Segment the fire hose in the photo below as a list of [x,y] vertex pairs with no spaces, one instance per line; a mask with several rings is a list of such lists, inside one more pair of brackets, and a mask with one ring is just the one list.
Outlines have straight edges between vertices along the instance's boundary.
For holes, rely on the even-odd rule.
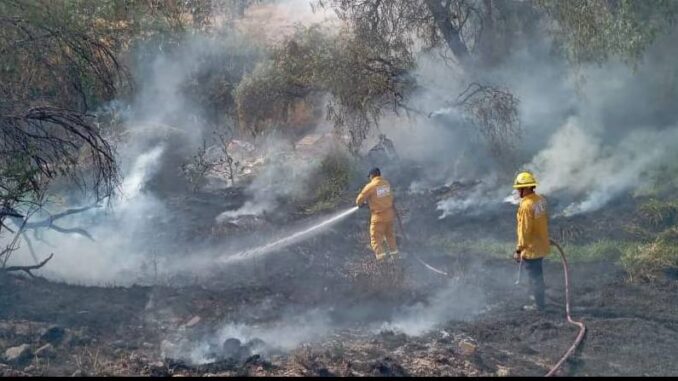
[[[407,253],[410,255],[418,261],[418,262],[431,271],[444,276],[449,276],[448,273],[438,269],[430,265],[425,262],[414,253]],[[399,226],[400,231],[403,236],[404,240],[409,243],[409,240],[406,234],[400,217],[400,213],[397,210],[394,203],[393,207]]]
[[[557,242],[550,240],[551,244],[556,247],[562,259],[564,272],[565,292],[565,296],[566,318],[567,322],[576,326],[579,327],[579,331],[573,343],[559,361],[550,370],[544,377],[551,377],[574,352],[583,339],[586,331],[586,327],[582,322],[573,320],[570,311],[570,298],[569,273],[569,269],[567,260],[563,250]],[[434,272],[447,276],[448,274],[431,266],[426,263],[413,253],[411,255],[427,268]],[[398,221],[399,227],[405,241],[409,241],[406,234],[401,220],[400,215],[394,205],[393,207]],[[519,268],[518,279],[516,283],[520,283],[520,277],[522,269],[522,256],[521,258]]]
[[546,375],[546,377],[552,376],[575,350],[583,338],[586,331],[585,325],[581,322],[571,319],[570,310],[569,284],[568,265],[567,260],[563,250],[558,243],[550,239],[550,243],[556,247],[563,261],[565,285],[565,296],[566,316],[568,323],[575,325],[579,327],[579,332],[573,344],[558,362]]

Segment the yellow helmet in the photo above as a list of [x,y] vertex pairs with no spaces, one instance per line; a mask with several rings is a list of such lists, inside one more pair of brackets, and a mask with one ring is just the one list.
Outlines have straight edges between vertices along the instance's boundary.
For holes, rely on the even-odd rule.
[[515,189],[533,187],[537,186],[538,183],[532,173],[525,171],[518,174],[515,180],[513,187]]

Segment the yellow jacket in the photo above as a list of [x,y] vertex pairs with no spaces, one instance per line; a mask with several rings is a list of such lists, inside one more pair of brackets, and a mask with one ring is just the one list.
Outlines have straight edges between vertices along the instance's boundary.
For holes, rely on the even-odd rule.
[[371,218],[372,222],[386,222],[393,221],[395,217],[393,206],[393,196],[389,182],[384,179],[380,176],[376,176],[366,185],[356,199],[356,205],[360,206],[367,200],[371,213]]
[[548,255],[550,248],[548,232],[548,216],[546,200],[542,196],[532,193],[521,200],[517,215],[517,239],[518,237],[517,249],[521,250],[523,259],[533,259],[542,258]]

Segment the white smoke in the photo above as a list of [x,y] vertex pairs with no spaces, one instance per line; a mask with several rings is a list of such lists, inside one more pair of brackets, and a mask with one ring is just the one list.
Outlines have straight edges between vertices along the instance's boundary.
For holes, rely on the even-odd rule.
[[553,135],[547,147],[536,155],[526,167],[532,169],[540,180],[539,190],[543,195],[565,190],[579,197],[580,201],[572,203],[564,209],[563,214],[567,216],[597,210],[623,191],[637,187],[643,183],[643,179],[647,172],[658,167],[669,160],[669,154],[674,153],[676,139],[678,139],[678,129],[670,129],[658,131],[650,129],[639,129],[631,132],[618,142],[607,142],[596,134],[586,131],[597,131],[595,128],[582,128],[580,119],[572,118]]
[[482,195],[480,191],[476,191],[471,194],[465,197],[459,198],[449,198],[445,200],[439,202],[436,206],[436,210],[442,212],[438,219],[443,219],[449,216],[462,211],[466,211],[478,206],[478,200],[482,199]]
[[[675,161],[671,154],[676,141],[676,126],[678,119],[675,107],[668,105],[668,100],[675,98],[675,88],[664,74],[670,74],[665,57],[676,53],[674,33],[649,49],[645,60],[634,70],[619,62],[611,61],[602,66],[582,65],[575,76],[564,61],[553,56],[548,39],[538,38],[526,49],[515,50],[500,66],[482,71],[480,82],[507,87],[520,100],[519,113],[523,134],[517,146],[518,165],[514,170],[529,169],[534,170],[540,183],[537,191],[566,201],[557,213],[570,215],[598,210],[620,195],[645,189],[648,172]],[[476,130],[465,121],[458,108],[449,105],[465,87],[473,73],[460,73],[447,69],[445,63],[429,57],[420,57],[415,74],[421,86],[409,103],[412,108],[422,110],[421,114],[388,118],[383,129],[407,159],[416,160],[427,168],[412,189],[421,192],[421,184],[434,187],[462,179],[482,180],[483,188],[456,195],[436,204],[442,219],[458,213],[473,213],[495,207],[498,201],[515,202],[510,195],[513,173],[498,173],[498,166]]]
[[[173,338],[164,343],[162,350],[164,357],[184,359],[196,364],[204,364],[214,361],[213,351],[228,339],[237,339],[244,345],[255,340],[261,340],[252,351],[266,356],[279,351],[291,351],[303,344],[319,342],[331,335],[341,336],[345,329],[350,329],[354,333],[372,334],[387,331],[401,332],[410,336],[421,336],[435,329],[440,325],[451,320],[461,321],[470,319],[487,309],[486,299],[481,289],[469,289],[468,282],[460,279],[452,279],[443,287],[428,298],[413,305],[395,309],[390,318],[379,318],[367,320],[358,325],[353,321],[340,322],[332,319],[333,309],[316,308],[302,312],[285,312],[277,320],[259,324],[248,324],[232,322],[226,322],[207,338],[192,338],[190,333],[181,330],[177,331]],[[352,306],[363,312],[378,308],[368,304],[361,306]],[[258,308],[272,308],[264,304]]]
[[[82,227],[95,238],[94,243],[84,237],[47,230],[42,233],[43,240],[31,240],[39,259],[54,251],[55,257],[41,272],[53,279],[92,284],[118,283],[129,284],[145,277],[143,268],[152,260],[162,261],[183,251],[171,224],[159,224],[176,218],[178,213],[169,209],[168,200],[162,193],[182,192],[181,165],[190,158],[215,127],[206,115],[205,106],[189,97],[186,86],[191,85],[197,73],[209,73],[224,65],[237,67],[244,59],[244,71],[256,60],[261,49],[246,32],[226,28],[213,35],[187,34],[182,41],[168,48],[149,41],[130,50],[131,68],[138,86],[134,98],[128,102],[117,100],[102,108],[103,113],[113,114],[120,125],[116,143],[122,178],[121,193],[107,209],[99,208],[58,220],[58,224],[68,227]],[[294,150],[289,145],[274,139],[263,146],[267,160],[248,187],[249,200],[238,210],[225,212],[216,220],[220,222],[241,216],[266,214],[276,210],[280,198],[303,195],[309,191],[305,184],[320,161],[288,155]],[[260,25],[276,26],[280,32],[279,37],[294,29],[298,22],[305,25],[321,20],[336,18],[326,12],[313,13],[307,1],[290,0],[272,4],[257,4],[247,11],[243,24],[250,23],[254,28],[273,30]],[[17,264],[32,264],[28,246],[23,243],[13,260]],[[87,200],[61,206],[71,208],[88,204]],[[162,252],[162,258],[149,258],[155,252]],[[178,272],[182,266],[175,263]]]
[[509,192],[504,189],[509,187],[498,185],[498,180],[489,178],[481,186],[473,188],[472,190],[461,195],[455,196],[441,201],[436,204],[436,210],[441,212],[439,219],[443,219],[454,214],[462,212],[471,215],[479,215],[503,202],[511,202],[512,197],[505,195]]
[[284,351],[289,351],[304,343],[312,343],[325,337],[332,329],[331,320],[326,310],[315,309],[300,313],[292,313],[284,314],[279,320],[271,322],[258,324],[250,324],[227,322],[206,340],[193,340],[189,339],[179,331],[175,342],[166,342],[162,349],[163,357],[187,360],[194,364],[203,364],[215,361],[211,355],[215,345],[219,346],[228,339],[236,339],[245,344],[255,340],[260,341],[252,350],[267,357],[271,352]]
[[445,287],[439,290],[427,300],[411,306],[407,306],[400,310],[391,321],[380,324],[374,331],[383,331],[388,330],[402,332],[411,336],[417,336],[427,333],[440,324],[452,320],[464,320],[472,318],[486,307],[486,299],[480,290],[467,287],[469,282],[463,282],[458,279],[451,279]]
[[[205,127],[200,108],[193,105],[184,96],[183,85],[195,70],[210,70],[201,66],[199,58],[217,48],[224,48],[214,39],[190,37],[175,52],[160,52],[140,60],[137,71],[139,93],[128,105],[115,100],[101,111],[116,114],[122,130],[118,137],[118,158],[122,179],[120,193],[111,200],[110,207],[95,208],[54,221],[57,226],[83,228],[93,237],[94,241],[80,235],[60,233],[50,229],[40,229],[39,235],[26,234],[39,259],[54,253],[54,259],[41,271],[47,278],[87,284],[130,284],[144,277],[142,266],[151,259],[149,253],[166,246],[177,247],[159,237],[164,233],[155,227],[158,223],[167,220],[170,213],[165,202],[148,190],[149,182],[161,175],[178,179],[180,172],[178,167],[182,158],[192,154],[200,141]],[[30,264],[29,244],[23,241],[13,260],[18,264]],[[86,206],[91,200],[81,199],[78,205],[61,205],[62,209]],[[32,222],[47,218],[47,212],[33,216]],[[47,211],[58,212],[58,208],[48,204]],[[140,56],[149,52],[141,48]]]
[[[112,201],[112,208],[98,207],[54,221],[54,224],[64,228],[76,227],[86,229],[95,241],[81,235],[61,233],[50,229],[41,228],[39,240],[30,232],[26,232],[26,238],[31,240],[31,245],[40,259],[52,251],[56,255],[42,271],[45,276],[52,279],[87,284],[125,284],[136,279],[140,266],[147,254],[146,250],[141,250],[137,238],[147,230],[148,220],[166,213],[164,206],[153,196],[143,192],[144,183],[155,173],[160,164],[164,147],[158,146],[138,156],[131,164],[121,190],[121,197]],[[17,263],[29,265],[28,245],[24,240],[20,249],[14,257]],[[40,215],[34,219],[39,220],[46,216]],[[144,237],[148,240],[154,237]]]
[[260,197],[253,201],[249,200],[244,203],[243,206],[236,210],[222,212],[222,213],[215,218],[216,222],[221,223],[228,221],[236,220],[238,217],[245,216],[257,216],[261,215],[265,212],[273,210],[275,206],[275,201],[273,197],[266,197],[262,198]]
[[135,160],[129,173],[125,178],[122,185],[121,193],[123,200],[132,200],[139,196],[143,189],[143,187],[153,172],[158,168],[161,156],[164,150],[164,146],[158,146],[145,153],[143,153]]
[[246,192],[251,198],[240,208],[236,210],[226,211],[217,216],[216,221],[220,223],[242,216],[257,216],[274,211],[277,207],[280,199],[292,196],[298,196],[302,197],[309,192],[306,184],[314,172],[320,165],[321,156],[311,160],[296,154],[290,144],[280,140],[269,140],[262,150],[262,155],[267,158],[266,163],[256,171],[256,176],[248,186]]

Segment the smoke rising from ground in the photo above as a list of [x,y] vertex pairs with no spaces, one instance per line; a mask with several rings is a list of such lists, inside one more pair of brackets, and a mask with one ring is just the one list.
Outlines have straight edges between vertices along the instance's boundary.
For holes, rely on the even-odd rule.
[[279,140],[273,140],[260,149],[262,161],[266,158],[265,164],[253,180],[247,187],[246,192],[250,198],[240,209],[222,212],[215,220],[220,223],[242,216],[249,215],[257,216],[274,211],[281,199],[293,196],[302,196],[308,192],[306,185],[310,177],[319,166],[319,160],[310,161],[292,153],[293,149],[290,143]]
[[[198,59],[214,52],[216,41],[190,36],[177,50],[159,53],[149,58],[140,55],[136,64],[139,95],[129,103],[114,102],[102,111],[116,116],[121,125],[118,147],[118,159],[123,179],[119,195],[111,201],[111,208],[97,208],[59,220],[59,224],[68,227],[80,227],[88,230],[96,241],[90,241],[82,237],[45,230],[43,240],[32,239],[32,246],[41,258],[54,251],[56,256],[45,270],[45,275],[57,279],[90,284],[129,283],[137,281],[143,276],[140,269],[150,258],[152,253],[176,245],[168,241],[173,232],[160,229],[172,216],[165,202],[157,193],[185,186],[180,175],[180,163],[194,153],[208,127],[202,109],[191,102],[184,94],[185,83],[195,71],[213,69]],[[29,257],[27,244],[23,244],[15,257],[18,263],[25,263]],[[91,203],[81,198],[78,204],[61,206],[65,208]],[[45,213],[33,217],[37,220],[47,217]]]
[[[126,178],[123,182],[120,197],[113,202],[113,208],[99,207],[58,220],[56,224],[62,227],[76,227],[85,229],[92,235],[94,241],[80,235],[65,234],[44,228],[39,239],[28,231],[26,235],[40,260],[51,252],[55,252],[54,258],[43,271],[46,277],[64,281],[88,284],[112,284],[133,282],[138,279],[141,265],[150,257],[150,248],[139,243],[157,237],[157,233],[148,222],[163,217],[167,212],[165,205],[155,197],[144,192],[144,185],[156,172],[160,166],[164,148],[159,146],[139,155],[129,166]],[[18,263],[30,264],[29,245],[24,241],[15,256]]]
[[[552,53],[548,39],[540,37],[528,46],[516,50],[498,67],[479,74],[452,68],[433,54],[421,54],[414,74],[420,86],[409,102],[420,114],[384,116],[379,128],[393,140],[401,157],[425,169],[408,183],[409,191],[416,192],[455,181],[479,183],[460,195],[441,201],[437,206],[440,218],[462,213],[482,213],[507,199],[513,174],[500,169],[477,130],[452,103],[471,81],[479,80],[508,87],[520,100],[522,138],[517,149],[518,169],[532,169],[541,183],[538,192],[567,200],[555,213],[568,215],[596,210],[618,195],[636,189],[646,173],[671,160],[671,142],[675,141],[678,114],[672,104],[664,100],[671,95],[661,74],[670,63],[661,57],[674,50],[669,36],[648,52],[647,59],[634,71],[622,64],[609,63],[603,68],[584,66],[578,71],[584,81],[573,75],[569,67]],[[87,226],[97,241],[71,247],[78,240],[49,231],[45,233],[50,245],[34,241],[34,248],[43,256],[52,251],[57,252],[51,268],[57,274],[67,256],[91,258],[90,251],[104,252],[100,257],[110,257],[101,266],[105,271],[87,277],[104,281],[118,280],[118,265],[130,272],[145,254],[164,246],[175,248],[169,252],[182,251],[170,239],[176,237],[172,228],[156,232],[159,222],[172,220],[173,216],[161,194],[187,186],[177,169],[196,149],[215,127],[202,104],[186,95],[186,85],[195,73],[210,73],[241,52],[254,60],[258,57],[245,27],[241,25],[241,32],[231,31],[216,38],[197,35],[187,37],[173,49],[160,50],[152,45],[138,48],[135,64],[139,93],[130,103],[114,102],[109,108],[121,115],[123,130],[119,150],[124,181],[121,197],[111,210],[98,209],[63,220],[71,226]],[[284,154],[291,150],[290,144],[273,140],[260,151],[270,159],[246,189],[247,198],[240,207],[219,209],[213,221],[223,224],[243,216],[258,216],[276,211],[280,199],[305,194],[307,181],[319,163]],[[305,1],[290,1],[247,10],[246,22],[275,19],[282,33],[296,22],[311,23],[330,16],[311,12]],[[130,225],[156,239],[151,246],[148,238],[134,244],[127,239],[117,243],[114,232],[124,231]],[[17,259],[30,257],[24,244]],[[64,271],[73,272],[71,263],[63,265]],[[107,228],[96,225],[105,220]]]
[[[392,331],[415,337],[423,335],[451,320],[468,320],[484,310],[487,306],[481,289],[469,290],[467,282],[459,279],[451,279],[442,287],[426,299],[413,305],[396,308],[389,312],[387,317],[383,318],[385,306],[366,304],[354,306],[337,307],[357,316],[375,314],[379,309],[378,318],[354,318],[349,321],[338,319],[334,308],[315,308],[302,312],[290,310],[283,314],[277,319],[268,323],[250,324],[226,322],[214,331],[202,337],[193,335],[181,330],[163,344],[163,355],[172,358],[183,359],[194,364],[202,364],[216,361],[215,354],[220,353],[223,343],[230,339],[236,339],[253,353],[269,356],[280,351],[290,351],[304,344],[318,343],[335,334],[339,334],[346,329],[364,334]],[[259,308],[271,308],[264,305]]]
[[250,344],[249,348],[252,352],[267,356],[278,351],[289,351],[301,344],[322,340],[330,331],[332,323],[327,311],[315,309],[300,313],[287,313],[274,322],[253,325],[242,323],[227,322],[213,333],[208,334],[206,338],[195,339],[178,332],[175,342],[166,341],[162,347],[164,357],[189,360],[192,364],[202,364],[215,361],[214,353],[221,353],[223,343],[229,339],[236,339],[244,345]]
[[[124,178],[120,195],[111,208],[97,208],[59,221],[66,227],[85,227],[96,240],[46,230],[39,240],[28,234],[40,259],[55,251],[55,257],[42,272],[48,278],[88,284],[109,284],[154,283],[156,272],[170,276],[187,273],[197,276],[219,268],[216,259],[241,251],[207,242],[198,248],[184,240],[194,217],[218,226],[246,216],[264,216],[279,210],[280,200],[306,194],[308,181],[320,164],[288,153],[293,150],[289,143],[273,138],[258,147],[267,160],[245,191],[246,200],[232,208],[228,198],[215,199],[209,215],[181,215],[169,201],[188,186],[180,175],[180,164],[190,157],[216,126],[203,105],[187,96],[185,86],[195,72],[210,73],[234,52],[250,53],[249,38],[236,34],[226,39],[187,36],[176,50],[138,56],[139,95],[129,103],[114,102],[110,107],[121,114],[123,129],[119,151]],[[652,51],[636,72],[618,63],[605,68],[581,67],[581,74],[590,81],[579,82],[562,61],[551,54],[547,41],[540,40],[533,48],[517,50],[504,64],[483,74],[488,81],[510,88],[520,100],[522,137],[516,151],[518,169],[532,169],[540,182],[538,193],[568,201],[553,214],[573,215],[598,210],[619,195],[642,187],[647,172],[675,159],[675,144],[678,140],[678,111],[662,91],[664,83],[656,73],[660,52]],[[379,128],[393,140],[402,159],[419,165],[418,177],[408,180],[407,187],[412,194],[452,182],[479,183],[456,196],[436,204],[441,219],[457,214],[481,214],[496,207],[510,195],[513,173],[504,173],[475,128],[452,103],[478,73],[456,72],[438,58],[422,54],[415,74],[420,86],[409,105],[422,114],[384,116]],[[286,314],[274,321],[257,326],[227,321],[211,339],[183,337],[163,350],[170,357],[187,356],[192,363],[204,363],[211,360],[210,353],[230,337],[245,343],[260,338],[259,351],[291,350],[301,343],[321,338],[343,326],[332,319],[332,310],[314,309]],[[454,279],[416,305],[393,310],[390,319],[366,322],[368,331],[394,330],[410,335],[421,335],[447,320],[472,318],[486,304],[482,293]],[[318,21],[313,14],[294,12],[307,2],[294,0],[285,13],[280,11],[281,4],[252,11],[242,28],[262,27],[255,19],[266,20],[277,38],[291,32],[290,21]],[[26,243],[13,259],[18,263],[31,263]],[[237,237],[233,246],[252,242]],[[281,228],[276,232],[295,233],[297,229]],[[662,50],[672,41],[659,43]],[[269,237],[259,237],[261,242],[270,242]]]
[[420,302],[412,306],[407,306],[397,311],[392,320],[379,326],[378,331],[389,330],[404,333],[411,336],[417,336],[428,332],[440,324],[452,320],[463,320],[470,319],[480,312],[486,307],[486,302],[481,290],[469,289],[468,283],[453,278],[446,285],[424,302]]
[[[163,268],[163,263],[172,264],[188,250],[188,243],[180,240],[188,222],[167,202],[178,194],[187,194],[189,186],[181,174],[181,165],[192,157],[204,140],[208,140],[219,126],[205,105],[190,95],[191,87],[198,77],[221,71],[225,65],[237,74],[239,65],[247,70],[255,65],[262,42],[253,30],[237,24],[234,29],[225,29],[216,35],[188,34],[176,44],[165,46],[163,42],[149,41],[133,49],[131,58],[137,91],[132,100],[117,100],[102,108],[99,113],[108,119],[115,119],[119,125],[115,134],[119,163],[123,180],[119,194],[112,200],[110,208],[97,208],[59,220],[60,226],[85,228],[96,241],[46,229],[41,240],[31,239],[32,246],[40,260],[53,251],[56,255],[43,272],[50,278],[88,284],[124,284],[153,282],[152,276],[145,271],[150,268]],[[269,157],[261,172],[248,187],[249,199],[239,209],[223,212],[217,222],[244,215],[258,215],[275,210],[279,199],[303,193],[305,182],[319,163],[287,155],[292,149],[290,143],[272,137],[260,147],[260,152]],[[331,16],[313,13],[308,3],[294,0],[277,4],[256,6],[248,11],[244,23],[264,24],[279,37],[292,33],[295,23],[307,24]],[[59,212],[61,208],[79,207],[91,202],[68,194],[69,203],[47,207],[52,212]],[[23,243],[12,261],[17,264],[32,264],[28,245]],[[48,217],[44,213],[33,218],[37,220]],[[175,271],[181,271],[181,265],[177,265]]]
[[[522,135],[517,149],[518,161],[514,171],[532,169],[540,182],[537,192],[568,201],[555,214],[571,215],[598,210],[619,195],[641,189],[644,175],[674,160],[671,147],[677,136],[678,114],[668,100],[675,91],[663,76],[668,72],[665,56],[676,50],[668,36],[649,51],[645,60],[635,70],[621,63],[607,62],[604,68],[584,65],[575,72],[551,52],[548,39],[536,40],[532,47],[516,50],[500,67],[481,73],[484,81],[509,88],[520,99],[519,112],[521,119]],[[428,169],[412,185],[412,191],[423,184],[448,184],[454,181],[482,180],[482,185],[438,204],[441,219],[457,213],[476,213],[483,209],[496,206],[509,196],[514,173],[507,173],[491,155],[479,134],[464,116],[460,109],[449,106],[467,84],[473,81],[474,73],[455,73],[447,69],[444,62],[433,57],[422,57],[416,74],[421,87],[410,103],[413,108],[423,110],[422,114],[389,118],[382,129],[392,138],[403,157],[416,161]]]
[[678,128],[659,131],[633,130],[615,145],[606,144],[601,137],[586,132],[576,119],[571,119],[553,135],[547,147],[536,155],[528,166],[541,175],[539,190],[546,195],[565,190],[569,193],[578,196],[581,201],[571,203],[562,212],[567,216],[597,210],[625,190],[633,189],[642,184],[647,184],[649,180],[645,178],[649,170],[669,161],[678,137]]

